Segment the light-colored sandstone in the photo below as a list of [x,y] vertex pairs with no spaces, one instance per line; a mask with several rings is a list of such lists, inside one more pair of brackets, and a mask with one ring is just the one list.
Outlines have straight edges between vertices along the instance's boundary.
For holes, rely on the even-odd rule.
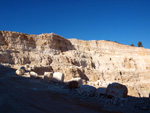
[[80,85],[83,85],[83,80],[79,77],[75,78],[73,78],[68,82],[73,81],[77,81],[78,83],[78,87],[80,87]]
[[[10,63],[13,67],[23,65],[29,64],[31,68],[27,71],[31,71],[31,69],[39,75],[44,75],[44,72],[59,72],[64,73],[65,81],[71,80],[69,79],[73,78],[80,77],[85,81],[89,81],[93,87],[107,87],[108,84],[115,82],[126,85],[128,89],[129,95],[139,97],[148,97],[150,90],[149,84],[150,78],[150,49],[146,49],[142,47],[133,47],[109,41],[103,41],[105,40],[98,41],[94,40],[90,41],[86,41],[74,39],[66,39],[60,36],[53,33],[49,33],[38,35],[30,35],[22,33],[13,32],[7,31],[0,31],[0,63]],[[99,83],[95,81],[100,81]]]
[[24,75],[25,72],[24,69],[18,69],[17,71],[16,69],[16,74],[20,76],[23,75]]
[[44,72],[44,80],[48,81],[52,81],[53,77],[53,72]]
[[53,82],[64,82],[64,74],[60,72],[54,72],[53,75],[53,80],[52,78]]
[[30,73],[30,78],[37,78],[38,74],[36,72],[32,71]]

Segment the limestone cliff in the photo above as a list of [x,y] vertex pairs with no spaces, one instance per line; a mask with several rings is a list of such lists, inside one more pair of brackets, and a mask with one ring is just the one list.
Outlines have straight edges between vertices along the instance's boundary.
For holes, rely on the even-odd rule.
[[[27,64],[39,66],[44,67],[51,67],[53,71],[59,71],[64,73],[66,81],[74,77],[81,77],[81,78],[91,82],[95,87],[103,86],[104,87],[110,83],[115,82],[121,83],[127,86],[129,90],[129,95],[140,97],[147,97],[150,92],[150,87],[148,87],[150,84],[150,75],[149,77],[150,71],[150,50],[140,47],[133,47],[109,41],[86,41],[74,39],[66,39],[60,36],[53,33],[48,34],[34,35],[30,35],[21,33],[6,31],[0,31],[0,63],[4,64],[5,63],[9,63],[13,68],[19,65],[23,65]],[[100,83],[98,85],[97,82],[99,79]]]

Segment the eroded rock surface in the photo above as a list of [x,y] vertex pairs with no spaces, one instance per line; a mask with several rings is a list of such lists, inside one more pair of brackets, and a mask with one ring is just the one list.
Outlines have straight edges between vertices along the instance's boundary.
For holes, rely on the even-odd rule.
[[[8,64],[12,67],[18,69],[19,66],[26,65],[30,65],[35,72],[41,75],[45,72],[59,72],[64,73],[65,82],[71,79],[79,77],[86,81],[91,82],[91,85],[95,87],[106,87],[110,83],[116,82],[127,86],[129,95],[137,97],[148,97],[150,90],[150,86],[149,88],[150,82],[150,50],[140,47],[133,47],[116,43],[109,41],[86,41],[74,39],[66,39],[60,36],[53,33],[48,34],[34,35],[30,35],[21,33],[6,31],[0,31],[0,64]],[[31,68],[27,69],[31,71]],[[95,81],[101,81],[98,83]]]

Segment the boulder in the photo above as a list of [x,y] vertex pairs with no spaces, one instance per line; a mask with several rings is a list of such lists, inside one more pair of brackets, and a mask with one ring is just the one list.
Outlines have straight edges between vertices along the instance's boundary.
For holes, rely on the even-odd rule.
[[52,72],[53,70],[51,66],[34,66],[33,65],[32,70],[35,72],[39,75],[44,75],[45,72]]
[[118,98],[127,97],[128,91],[127,87],[124,85],[117,83],[114,83],[110,84],[107,86],[106,93],[109,97],[117,97]]
[[79,89],[78,90],[79,95],[80,94],[84,94],[88,96],[94,96],[96,91],[96,88],[92,86],[86,85],[81,85]]
[[60,72],[55,72],[53,73],[53,77],[52,81],[55,82],[64,82],[64,74]]
[[20,76],[23,75],[24,75],[25,72],[24,69],[18,69],[17,71],[16,69],[16,74]]
[[32,71],[30,73],[30,78],[37,78],[38,74],[36,72]]
[[72,81],[68,82],[67,86],[69,89],[73,89],[78,88],[79,85],[77,84],[80,82],[76,81]]
[[73,78],[68,82],[74,81],[78,82],[78,87],[80,87],[80,85],[83,85],[83,80],[79,77],[75,78]]
[[47,81],[52,81],[53,77],[53,72],[44,72],[44,80]]
[[30,78],[30,73],[29,72],[25,72],[24,75],[24,77]]

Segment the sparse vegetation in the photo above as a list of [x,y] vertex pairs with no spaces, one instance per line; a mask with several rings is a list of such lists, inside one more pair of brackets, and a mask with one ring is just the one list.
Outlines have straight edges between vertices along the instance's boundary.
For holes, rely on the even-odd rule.
[[131,44],[131,46],[135,47],[134,44]]
[[138,42],[138,47],[143,47],[143,45],[141,41]]

